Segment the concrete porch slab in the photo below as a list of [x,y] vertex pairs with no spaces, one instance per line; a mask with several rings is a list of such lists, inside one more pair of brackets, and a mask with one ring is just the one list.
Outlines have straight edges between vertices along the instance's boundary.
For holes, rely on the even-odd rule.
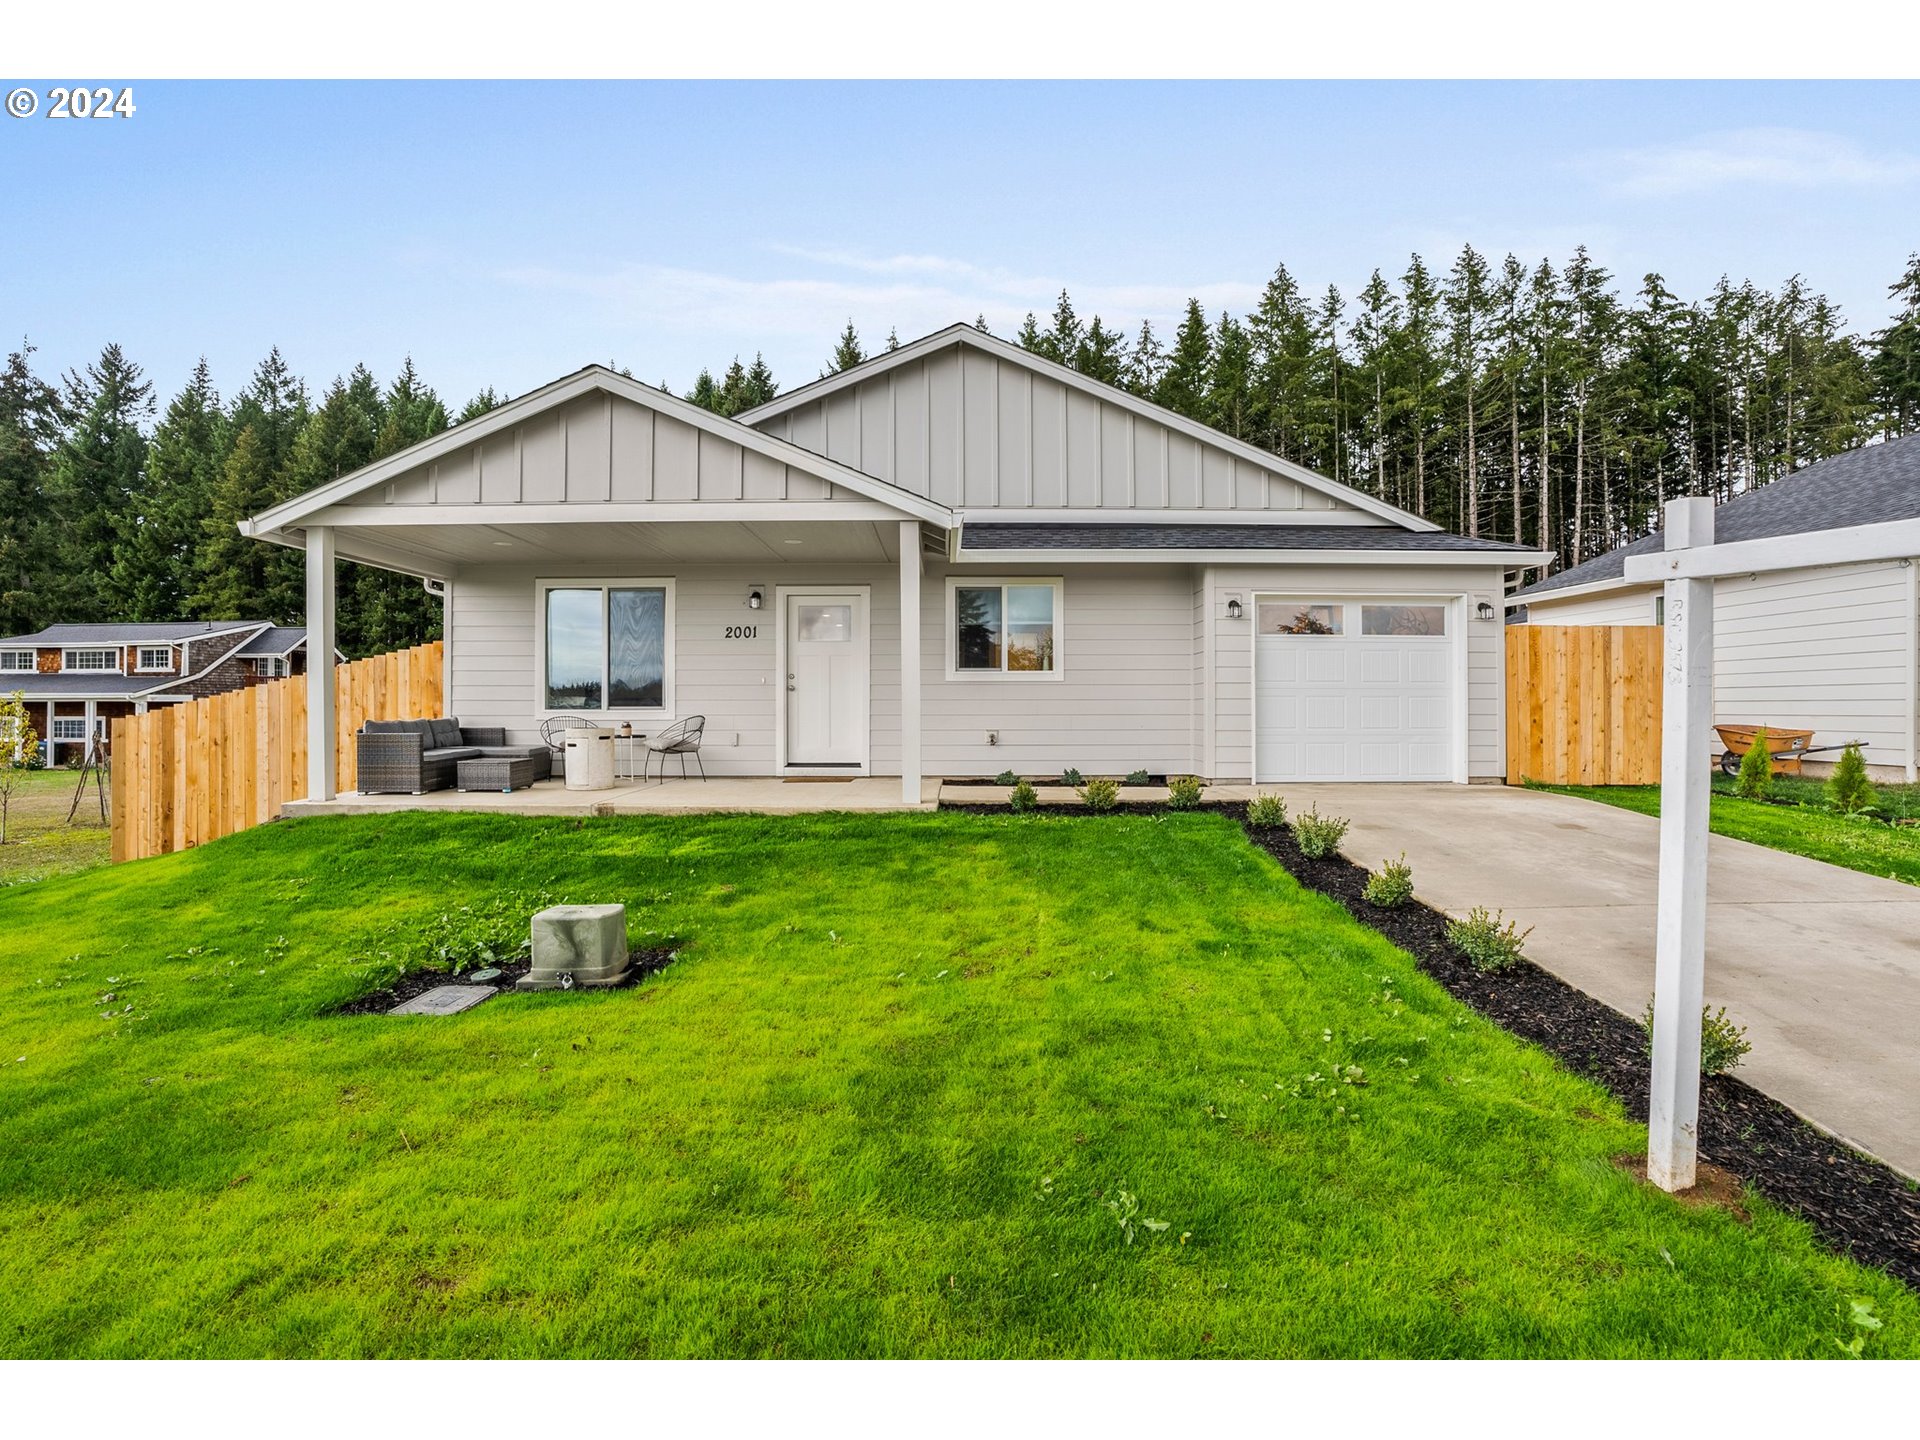
[[575,817],[672,813],[743,812],[765,814],[800,814],[833,811],[903,811],[935,808],[940,782],[925,781],[920,806],[905,805],[898,776],[862,776],[824,780],[774,777],[714,777],[708,780],[621,781],[612,789],[593,791],[569,790],[557,778],[512,793],[445,790],[418,795],[364,795],[347,792],[328,802],[294,801],[282,807],[282,817],[430,811]]

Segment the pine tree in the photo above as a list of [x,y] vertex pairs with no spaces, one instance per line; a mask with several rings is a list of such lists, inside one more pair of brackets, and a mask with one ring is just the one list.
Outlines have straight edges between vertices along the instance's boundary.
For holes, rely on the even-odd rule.
[[864,362],[867,358],[852,320],[849,318],[845,327],[838,338],[825,370],[820,373],[822,378],[846,371]]
[[1345,453],[1348,436],[1346,384],[1347,368],[1342,331],[1344,301],[1336,286],[1329,286],[1313,318],[1311,361],[1305,435],[1310,464],[1337,481],[1344,482],[1350,472]]
[[0,634],[26,634],[56,620],[48,588],[53,565],[54,535],[44,496],[53,453],[67,418],[59,390],[32,373],[30,358],[34,348],[23,341],[20,349],[10,354],[0,377]]
[[1166,366],[1165,353],[1154,331],[1150,320],[1143,320],[1134,344],[1128,355],[1123,372],[1122,384],[1133,394],[1144,398],[1153,396]]
[[900,342],[898,338],[896,329],[890,328],[886,345],[886,349],[889,353],[900,348]]
[[1885,418],[1885,433],[1892,437],[1920,430],[1920,251],[1910,255],[1905,273],[1888,290],[1900,307],[1892,324],[1875,334],[1871,374],[1875,389],[1875,398]]
[[1825,786],[1828,801],[1842,813],[1852,815],[1873,806],[1877,799],[1877,793],[1868,776],[1860,745],[1856,742],[1846,745]]
[[1058,297],[1050,328],[1040,337],[1036,352],[1057,363],[1072,366],[1079,354],[1085,332],[1071,303],[1067,291],[1063,288]]
[[[502,405],[504,401],[490,385],[484,389],[467,402],[454,423],[461,424],[485,414]],[[665,389],[664,382],[661,388]]]
[[201,357],[188,384],[170,404],[151,441],[142,489],[133,498],[113,567],[113,584],[122,601],[121,618],[137,622],[175,621],[189,615],[188,599],[193,587],[195,553],[202,539],[228,444],[225,417],[205,358]]
[[1106,329],[1097,315],[1089,324],[1071,361],[1073,368],[1098,381],[1117,386],[1121,384],[1126,366],[1126,357],[1123,351],[1124,340],[1119,333]]
[[777,396],[779,387],[761,352],[756,352],[755,361],[748,369],[742,393],[743,409],[752,409],[769,402]]
[[1399,301],[1377,268],[1358,296],[1360,309],[1349,335],[1355,349],[1355,385],[1364,399],[1355,444],[1356,454],[1365,457],[1365,484],[1376,496],[1385,499],[1389,494],[1388,471],[1390,462],[1393,420],[1398,408],[1390,409],[1389,397],[1394,391],[1395,342],[1401,323]]
[[720,383],[712,408],[721,415],[730,416],[740,413],[746,407],[747,373],[739,358],[735,356]]
[[[193,557],[193,587],[187,602],[194,619],[280,619],[296,624],[304,609],[304,557],[295,551],[246,538],[238,531],[238,523],[292,496],[287,475],[294,446],[310,415],[306,390],[275,347],[256,369],[248,386],[234,401],[225,427],[233,439],[213,488],[211,509],[202,527],[205,536]],[[247,436],[245,454],[239,453],[242,436]]]
[[54,571],[50,582],[52,611],[67,621],[109,621],[119,618],[124,606],[112,577],[114,556],[131,522],[133,499],[143,488],[147,445],[140,423],[153,413],[152,387],[116,344],[108,344],[97,362],[65,377],[65,404],[75,421],[55,453],[46,488],[49,511],[56,518]]
[[1155,390],[1154,401],[1180,414],[1196,419],[1204,416],[1211,387],[1212,336],[1203,310],[1197,299],[1189,299],[1184,317],[1176,332],[1174,343]]
[[1413,511],[1429,517],[1428,462],[1441,417],[1439,338],[1440,295],[1420,255],[1414,254],[1402,279],[1403,323],[1400,338],[1404,420],[1411,434],[1413,461]]
[[1029,352],[1040,353],[1043,342],[1034,313],[1030,311],[1026,315],[1022,325],[1016,336],[1016,343]]
[[1247,331],[1228,313],[1223,310],[1213,335],[1211,364],[1203,414],[1197,417],[1234,438],[1246,438],[1252,424],[1253,398],[1253,350]]
[[[338,643],[349,655],[360,656],[407,648],[441,636],[443,628],[443,601],[428,593],[417,578],[349,562],[341,567],[337,592]],[[378,421],[377,434],[365,464],[395,454],[446,430],[450,422],[444,405],[434,391],[419,381],[410,357],[382,396],[371,402],[363,387],[353,392],[355,406],[372,410]],[[343,454],[337,458],[342,464],[351,457]]]
[[719,407],[719,390],[709,370],[702,368],[692,388],[687,394],[685,398],[692,403],[708,410],[717,411]]
[[1466,245],[1456,260],[1445,287],[1445,303],[1449,322],[1448,345],[1453,387],[1459,397],[1461,434],[1465,462],[1461,479],[1465,533],[1476,538],[1480,533],[1480,472],[1478,454],[1477,396],[1483,381],[1490,330],[1491,273],[1484,259],[1471,245]]
[[981,333],[988,334],[992,333],[983,313],[978,313],[974,325],[975,330]]
[[1255,434],[1258,443],[1284,457],[1298,460],[1304,457],[1314,349],[1313,324],[1293,277],[1284,264],[1275,269],[1246,325],[1252,345]]

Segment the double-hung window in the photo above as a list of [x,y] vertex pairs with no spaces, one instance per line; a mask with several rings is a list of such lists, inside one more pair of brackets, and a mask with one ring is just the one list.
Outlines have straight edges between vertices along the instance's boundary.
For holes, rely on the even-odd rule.
[[137,670],[144,672],[156,672],[169,671],[173,668],[171,647],[164,646],[154,647],[141,646],[137,651]]
[[33,672],[36,668],[34,650],[25,650],[0,650],[0,672]]
[[1009,578],[992,580],[952,577],[948,583],[949,667],[954,676],[1024,675],[1058,677],[1062,662],[1060,641],[1062,585],[1058,579]]
[[667,714],[672,710],[673,584],[671,580],[557,580],[538,583],[539,708],[544,712],[568,711]]
[[114,649],[69,649],[64,652],[63,669],[70,671],[114,672],[120,669],[118,654]]

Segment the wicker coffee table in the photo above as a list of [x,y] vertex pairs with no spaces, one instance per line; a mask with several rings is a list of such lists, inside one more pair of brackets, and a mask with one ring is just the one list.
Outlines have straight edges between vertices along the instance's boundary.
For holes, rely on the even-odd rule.
[[456,785],[460,791],[492,791],[507,792],[530,787],[534,779],[534,761],[527,757],[482,757],[458,761],[456,768]]

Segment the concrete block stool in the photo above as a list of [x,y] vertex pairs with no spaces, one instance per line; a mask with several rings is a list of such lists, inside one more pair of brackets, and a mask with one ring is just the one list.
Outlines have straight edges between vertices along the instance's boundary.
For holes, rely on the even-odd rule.
[[539,990],[619,985],[628,977],[629,947],[625,908],[621,904],[559,905],[538,912],[532,919],[532,966],[529,974],[517,982],[516,989]]

